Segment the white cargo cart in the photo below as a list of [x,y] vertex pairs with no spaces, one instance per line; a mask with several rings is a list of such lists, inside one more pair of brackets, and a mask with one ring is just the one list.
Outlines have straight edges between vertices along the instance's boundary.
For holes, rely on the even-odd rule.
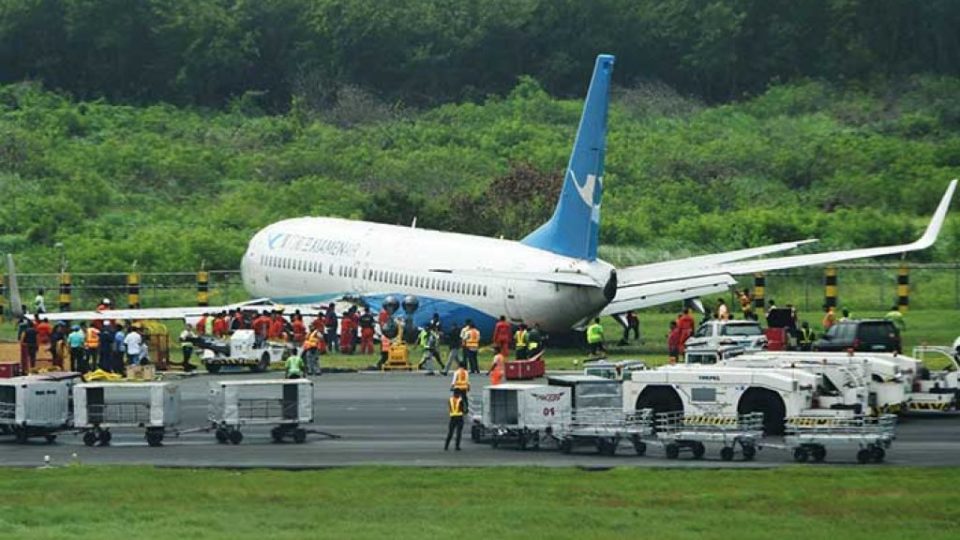
[[572,410],[569,424],[564,427],[560,444],[560,450],[565,453],[571,453],[577,445],[594,445],[600,454],[614,455],[621,441],[630,440],[637,455],[645,455],[648,445],[642,440],[653,434],[653,410],[649,409],[633,412],[626,412],[619,408],[577,408]]
[[560,430],[569,422],[571,389],[567,388],[544,385],[512,383],[495,385],[484,388],[483,404],[482,429],[490,433],[493,446],[497,448],[503,441],[515,441],[521,450],[532,448],[538,448],[544,439],[555,439]]
[[65,381],[48,380],[42,377],[28,376],[0,380],[0,430],[5,434],[13,434],[18,442],[25,443],[30,437],[44,437],[49,444],[55,441],[57,432],[67,427],[69,419],[69,383]]
[[76,385],[73,390],[74,404],[74,425],[83,435],[84,445],[91,446],[98,443],[102,446],[108,445],[112,439],[112,428],[145,428],[145,439],[150,446],[160,446],[166,433],[180,422],[180,390],[177,384],[166,382],[90,382]]
[[290,379],[284,380],[273,379],[269,380],[215,381],[210,383],[209,407],[209,419],[218,442],[239,444],[243,438],[240,427],[256,425],[273,425],[271,436],[274,442],[282,442],[287,436],[297,443],[305,442],[308,431],[301,425],[313,423],[313,382],[307,379]]
[[758,412],[736,415],[708,414],[686,415],[681,411],[658,413],[656,418],[657,430],[657,438],[664,448],[667,459],[677,459],[682,451],[689,451],[694,459],[702,459],[706,452],[706,443],[721,445],[720,458],[727,462],[734,458],[738,445],[744,460],[749,461],[755,458],[763,431],[763,414]]
[[809,460],[821,463],[826,457],[828,448],[857,448],[856,458],[859,463],[864,464],[871,461],[879,463],[885,458],[886,452],[895,437],[896,415],[883,415],[878,417],[860,416],[849,418],[791,417],[786,419],[786,434],[784,439],[786,447],[793,450],[793,457],[796,462],[805,462]]

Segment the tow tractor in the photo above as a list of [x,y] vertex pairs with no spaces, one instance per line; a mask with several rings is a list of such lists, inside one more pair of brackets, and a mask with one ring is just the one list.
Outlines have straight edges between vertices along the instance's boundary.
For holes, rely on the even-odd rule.
[[217,373],[225,366],[236,366],[249,368],[253,372],[260,372],[267,371],[272,363],[284,361],[295,352],[295,345],[286,342],[264,341],[258,345],[254,331],[247,329],[235,331],[227,340],[201,336],[190,339],[201,350],[200,357],[205,367],[209,373]]
[[[907,405],[909,413],[933,413],[956,412],[960,409],[960,362],[960,337],[952,347],[932,346],[918,346],[913,349],[913,356],[919,363],[912,385],[913,392]],[[934,365],[933,359],[944,360]]]

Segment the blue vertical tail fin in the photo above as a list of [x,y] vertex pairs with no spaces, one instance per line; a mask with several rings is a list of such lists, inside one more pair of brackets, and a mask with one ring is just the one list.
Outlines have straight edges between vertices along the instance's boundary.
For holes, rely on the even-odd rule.
[[595,260],[597,256],[600,211],[610,84],[615,58],[611,55],[598,55],[595,65],[559,200],[551,219],[523,239],[523,244],[573,258]]

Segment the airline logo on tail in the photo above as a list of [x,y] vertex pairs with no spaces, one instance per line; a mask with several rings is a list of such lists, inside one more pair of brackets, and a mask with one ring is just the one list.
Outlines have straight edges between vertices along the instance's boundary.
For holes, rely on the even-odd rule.
[[581,198],[587,206],[592,208],[591,217],[591,221],[595,223],[599,223],[599,219],[600,203],[593,204],[595,189],[598,183],[602,189],[602,179],[598,179],[596,175],[588,174],[585,184],[581,186],[577,180],[574,171],[567,170],[572,182]]

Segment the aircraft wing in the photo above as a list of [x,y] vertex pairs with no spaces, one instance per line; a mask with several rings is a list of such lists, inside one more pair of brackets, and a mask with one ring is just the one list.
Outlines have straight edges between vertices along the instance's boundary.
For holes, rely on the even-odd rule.
[[271,310],[283,308],[285,312],[291,312],[298,309],[305,315],[317,314],[318,310],[315,306],[301,305],[279,304],[266,299],[258,299],[250,301],[226,305],[201,307],[197,306],[187,307],[121,309],[101,311],[90,311],[50,312],[43,315],[52,321],[71,321],[112,319],[113,320],[170,320],[201,317],[204,313],[218,313],[222,311],[231,312],[239,308],[246,310]]
[[[955,178],[950,183],[923,235],[915,241],[905,244],[768,258],[755,258],[763,255],[796,247],[809,241],[779,244],[762,247],[626,268],[617,271],[621,278],[614,300],[603,310],[602,314],[613,314],[724,290],[735,282],[731,276],[783,269],[830,264],[847,260],[901,254],[928,248],[935,242],[942,228],[958,182]],[[721,289],[722,276],[730,278]]]

